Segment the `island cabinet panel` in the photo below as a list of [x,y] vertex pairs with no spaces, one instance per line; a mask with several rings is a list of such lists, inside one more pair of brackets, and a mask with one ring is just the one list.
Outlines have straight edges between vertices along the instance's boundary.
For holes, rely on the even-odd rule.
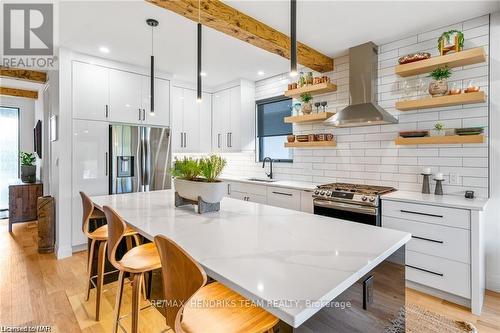
[[340,333],[376,333],[385,332],[388,328],[399,325],[401,332],[405,332],[405,321],[401,314],[405,306],[405,246],[403,246],[375,268],[369,272],[338,296],[301,325],[296,328],[283,328],[283,332],[304,333],[329,333],[333,332]]

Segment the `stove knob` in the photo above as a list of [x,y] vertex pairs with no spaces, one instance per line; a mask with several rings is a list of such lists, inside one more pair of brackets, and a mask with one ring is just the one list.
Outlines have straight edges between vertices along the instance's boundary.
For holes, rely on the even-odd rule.
[[327,191],[326,192],[326,196],[331,196],[332,192],[329,190]]
[[323,191],[322,189],[320,192],[321,195],[324,195],[325,193],[324,189]]
[[370,197],[369,200],[370,202],[374,202],[375,201],[375,197]]
[[320,191],[319,190],[315,190],[314,193],[315,195],[319,195]]
[[366,201],[367,199],[367,197],[366,196],[362,196],[361,200],[362,198],[362,201]]

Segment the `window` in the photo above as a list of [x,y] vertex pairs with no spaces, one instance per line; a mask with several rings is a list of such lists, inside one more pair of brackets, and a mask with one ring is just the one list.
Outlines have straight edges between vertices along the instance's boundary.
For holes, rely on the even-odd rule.
[[1,212],[8,210],[8,184],[19,177],[19,109],[10,107],[0,107],[0,179],[0,215],[4,216]]
[[286,140],[286,136],[293,133],[292,124],[287,124],[283,122],[284,117],[291,115],[292,99],[283,96],[262,100],[256,102],[257,108],[257,130],[259,153],[259,161],[263,161],[264,157],[269,157],[279,162],[293,162],[293,150],[283,147]]

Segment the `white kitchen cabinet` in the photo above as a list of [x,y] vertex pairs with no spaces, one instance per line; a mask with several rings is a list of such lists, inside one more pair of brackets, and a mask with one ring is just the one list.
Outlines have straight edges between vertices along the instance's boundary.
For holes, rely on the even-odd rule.
[[144,113],[142,101],[142,76],[138,74],[117,70],[111,69],[109,71],[110,118],[112,122],[129,123],[135,124],[143,122],[144,117]]
[[172,87],[172,146],[174,152],[210,152],[211,148],[210,138],[211,136],[211,95],[207,93],[203,93],[202,102],[197,102],[197,98],[196,91],[189,89],[178,87]]
[[300,205],[300,209],[302,212],[313,213],[314,213],[313,196],[312,198],[313,192],[312,190],[302,190],[300,196],[301,200]]
[[72,181],[73,185],[72,202],[73,207],[72,226],[72,246],[79,245],[86,243],[87,239],[82,230],[82,205],[79,191],[84,191],[88,196],[97,195],[104,195],[109,193],[108,187],[109,159],[108,145],[106,144],[109,133],[109,126],[106,122],[83,120],[73,120],[73,156]]
[[109,72],[108,68],[89,64],[77,61],[73,61],[72,66],[72,99],[73,117],[79,119],[100,120],[104,121],[108,119],[109,113]]
[[280,207],[300,211],[301,209],[301,190],[290,189],[279,187],[267,186],[267,203],[272,206]]
[[155,109],[153,114],[150,113],[150,77],[146,76],[142,76],[141,89],[141,104],[144,111],[143,119],[143,123],[148,125],[165,127],[170,126],[170,81],[158,78],[155,78],[155,85],[154,89],[155,101]]
[[227,152],[240,151],[243,149],[254,149],[255,131],[255,95],[254,85],[246,81],[241,81],[240,85],[214,92],[212,113],[213,117],[212,138],[212,146],[214,151],[219,152]]
[[267,204],[267,193],[266,186],[261,185],[244,183],[238,182],[227,182],[227,196],[236,199],[264,204]]

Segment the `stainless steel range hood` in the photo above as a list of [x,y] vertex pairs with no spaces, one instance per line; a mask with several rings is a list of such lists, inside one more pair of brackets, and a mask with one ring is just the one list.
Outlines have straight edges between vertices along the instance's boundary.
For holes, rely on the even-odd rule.
[[398,120],[376,103],[377,97],[378,64],[377,46],[372,41],[349,49],[350,62],[349,69],[350,78],[349,76],[350,105],[343,109],[332,117],[325,121],[325,125],[340,127],[354,127],[398,123]]

